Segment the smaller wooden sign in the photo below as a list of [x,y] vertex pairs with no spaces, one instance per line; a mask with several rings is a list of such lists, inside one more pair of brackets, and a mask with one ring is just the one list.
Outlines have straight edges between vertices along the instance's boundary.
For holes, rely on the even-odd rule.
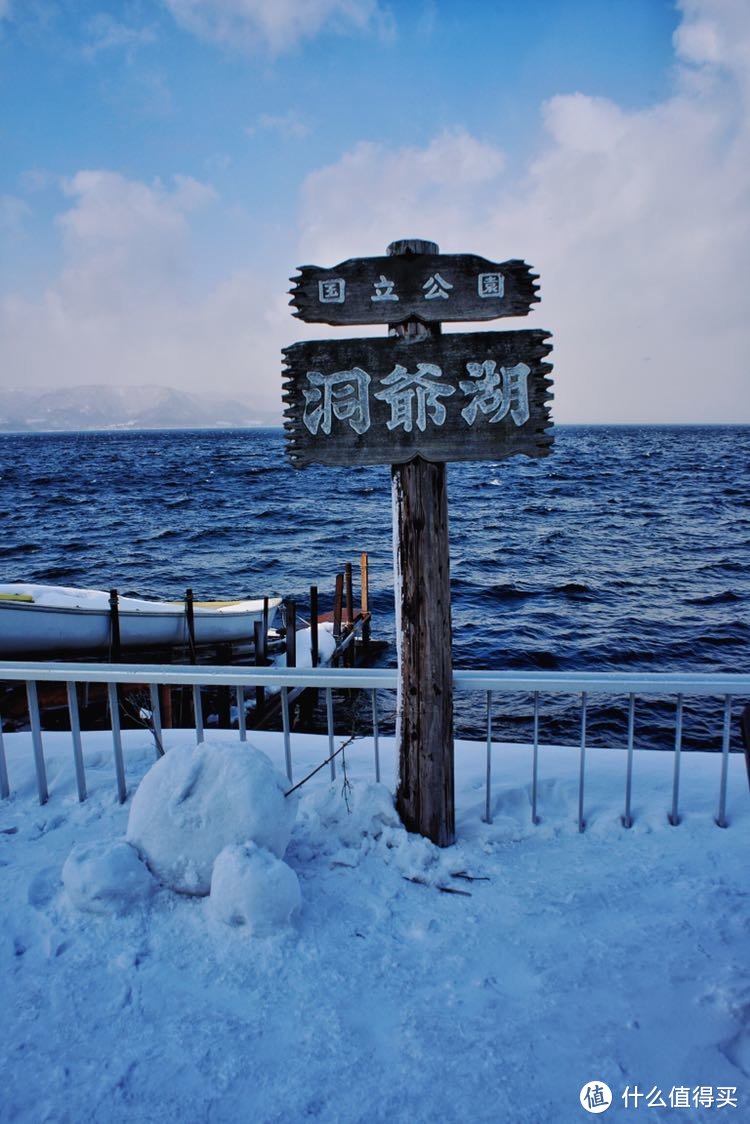
[[420,340],[418,344],[397,338],[307,341],[285,348],[284,392],[288,455],[297,468],[313,463],[337,466],[360,464],[401,464],[418,457],[434,462],[501,459],[520,453],[534,458],[548,455],[552,442],[549,407],[552,364],[543,361],[551,350],[550,333],[540,329],[505,332],[454,333]]
[[406,254],[399,256],[349,259],[330,269],[309,265],[299,267],[299,276],[291,278],[293,315],[307,322],[319,322],[337,325],[397,323],[416,318],[426,322],[447,321],[481,321],[503,317],[527,315],[533,303],[538,302],[536,276],[524,261],[514,260],[498,263],[470,254]]

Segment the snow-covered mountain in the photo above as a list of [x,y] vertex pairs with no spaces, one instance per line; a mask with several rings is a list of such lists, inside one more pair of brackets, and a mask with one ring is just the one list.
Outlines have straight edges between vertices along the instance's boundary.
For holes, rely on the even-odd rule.
[[266,408],[258,409],[250,401],[216,395],[191,393],[164,386],[146,385],[127,387],[115,387],[100,385],[84,385],[55,389],[7,389],[0,395],[0,431],[113,429],[120,428],[208,428],[269,425],[280,425],[280,417]]

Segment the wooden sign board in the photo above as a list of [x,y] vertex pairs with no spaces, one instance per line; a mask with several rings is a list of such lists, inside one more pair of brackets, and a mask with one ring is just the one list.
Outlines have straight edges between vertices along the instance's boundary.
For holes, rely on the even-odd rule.
[[319,322],[337,325],[397,323],[416,318],[426,322],[445,321],[481,321],[502,317],[527,315],[532,304],[538,301],[536,276],[525,262],[518,260],[495,263],[477,255],[463,254],[406,254],[399,257],[352,258],[330,269],[310,265],[299,267],[299,276],[292,277],[291,302],[295,316],[306,322]]
[[297,343],[285,349],[284,394],[288,452],[292,464],[301,468],[313,463],[335,466],[374,464],[402,464],[418,457],[431,462],[497,460],[519,454],[535,457],[548,455],[552,442],[549,407],[552,364],[543,361],[551,350],[550,333],[540,329],[505,332],[456,333],[408,342],[399,338],[326,340]]

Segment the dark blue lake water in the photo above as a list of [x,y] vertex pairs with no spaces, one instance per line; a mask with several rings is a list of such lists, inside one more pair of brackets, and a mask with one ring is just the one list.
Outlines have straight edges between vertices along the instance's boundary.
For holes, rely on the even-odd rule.
[[[455,666],[476,668],[733,671],[746,670],[750,651],[750,427],[570,427],[557,427],[555,448],[549,459],[449,465]],[[294,470],[287,464],[281,430],[239,430],[0,435],[1,580],[119,588],[120,592],[179,598],[190,585],[198,598],[278,594],[297,598],[303,613],[310,584],[319,585],[323,610],[337,570],[367,550],[376,636],[394,641],[390,477],[388,468]],[[685,723],[686,748],[720,745],[722,706],[704,701],[688,705]],[[636,740],[639,745],[672,744],[674,703],[668,700],[637,709]],[[543,738],[577,740],[576,706],[543,699]],[[625,742],[624,708],[609,704],[589,710],[592,742]],[[497,703],[497,733],[525,739],[529,736],[528,705],[506,700]],[[477,735],[481,729],[480,702],[459,701],[457,732]],[[393,646],[383,662],[396,663]]]

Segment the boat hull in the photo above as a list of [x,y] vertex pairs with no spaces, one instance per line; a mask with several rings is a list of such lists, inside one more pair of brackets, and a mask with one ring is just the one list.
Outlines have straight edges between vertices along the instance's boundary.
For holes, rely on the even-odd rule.
[[[28,601],[0,600],[0,658],[29,655],[42,655],[54,652],[105,652],[110,650],[112,642],[112,616],[105,608],[67,607],[34,604]],[[141,602],[146,608],[131,610],[121,605],[118,613],[121,648],[182,647],[189,643],[187,615],[183,606]],[[252,643],[255,622],[263,620],[264,600],[238,602],[215,609],[196,606],[193,613],[195,644]],[[273,598],[268,601],[269,627],[273,621],[281,599]]]

